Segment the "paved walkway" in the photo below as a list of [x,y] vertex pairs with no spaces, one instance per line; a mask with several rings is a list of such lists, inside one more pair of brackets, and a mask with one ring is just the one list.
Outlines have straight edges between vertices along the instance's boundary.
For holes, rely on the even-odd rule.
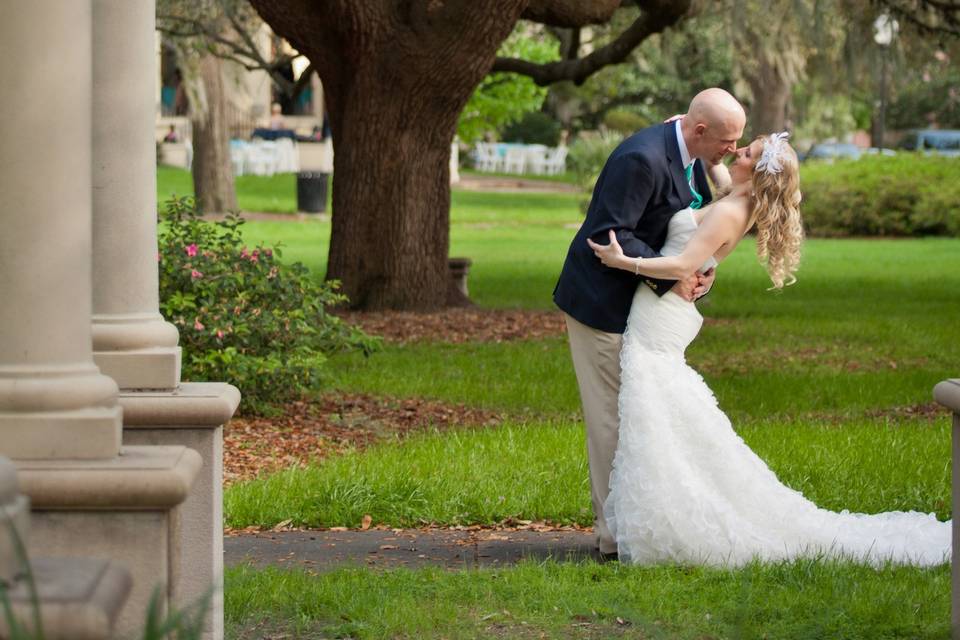
[[227,536],[224,541],[226,565],[249,563],[257,567],[286,566],[325,570],[346,566],[363,566],[384,568],[407,567],[414,568],[429,565],[457,568],[491,567],[509,565],[526,558],[538,560],[550,558],[561,560],[597,559],[593,533],[580,531],[482,530],[478,531],[440,529],[430,530],[312,531],[267,532]]

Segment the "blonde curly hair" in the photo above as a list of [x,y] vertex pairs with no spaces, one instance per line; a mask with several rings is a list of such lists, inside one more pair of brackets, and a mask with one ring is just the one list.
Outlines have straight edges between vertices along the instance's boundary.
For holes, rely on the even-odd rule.
[[[762,169],[752,173],[752,192],[750,203],[752,224],[755,225],[757,254],[766,269],[775,289],[780,289],[796,282],[795,274],[799,265],[804,232],[799,207],[801,200],[799,185],[799,161],[795,151],[784,141],[779,157],[782,170],[777,173],[771,173]],[[766,146],[770,137],[760,135],[758,139]]]

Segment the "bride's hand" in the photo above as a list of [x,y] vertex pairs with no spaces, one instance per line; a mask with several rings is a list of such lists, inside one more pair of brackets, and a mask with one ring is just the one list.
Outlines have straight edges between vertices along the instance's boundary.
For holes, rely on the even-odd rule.
[[621,247],[617,241],[615,231],[611,229],[609,232],[610,243],[607,245],[601,245],[588,238],[587,243],[604,265],[613,268],[629,268],[625,266],[627,258],[623,252]]

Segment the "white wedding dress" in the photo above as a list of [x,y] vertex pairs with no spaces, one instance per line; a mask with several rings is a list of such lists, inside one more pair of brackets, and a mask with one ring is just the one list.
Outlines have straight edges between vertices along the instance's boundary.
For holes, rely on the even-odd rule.
[[[643,564],[670,562],[735,566],[757,559],[772,561],[807,556],[842,557],[872,564],[887,562],[933,565],[950,560],[951,523],[938,521],[933,514],[894,512],[871,515],[823,510],[783,483],[739,437],[701,376],[685,363],[684,351],[704,322],[695,305],[670,292],[660,298],[642,283],[635,294],[624,337],[621,355],[620,425],[618,445],[610,478],[610,494],[604,505],[604,516],[618,546],[619,561]],[[672,217],[662,255],[679,255],[697,227],[691,209],[684,209]]]

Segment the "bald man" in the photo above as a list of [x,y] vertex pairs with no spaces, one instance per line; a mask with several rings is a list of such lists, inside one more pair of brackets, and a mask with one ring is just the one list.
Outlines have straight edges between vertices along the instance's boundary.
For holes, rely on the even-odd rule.
[[718,183],[729,179],[720,164],[725,155],[733,153],[745,127],[744,109],[734,97],[722,89],[712,88],[695,95],[686,115],[674,121],[646,128],[623,141],[612,153],[598,179],[585,220],[571,244],[554,295],[554,302],[565,312],[569,341],[584,412],[590,470],[592,502],[599,553],[605,558],[615,557],[617,548],[602,516],[619,430],[618,404],[621,339],[636,289],[641,282],[661,296],[669,291],[693,301],[708,291],[714,277],[712,271],[680,282],[658,280],[603,266],[586,243],[587,237],[601,244],[609,243],[608,232],[613,229],[625,254],[631,257],[657,257],[665,241],[668,221],[676,211],[709,203],[712,197],[707,180],[707,170]]

